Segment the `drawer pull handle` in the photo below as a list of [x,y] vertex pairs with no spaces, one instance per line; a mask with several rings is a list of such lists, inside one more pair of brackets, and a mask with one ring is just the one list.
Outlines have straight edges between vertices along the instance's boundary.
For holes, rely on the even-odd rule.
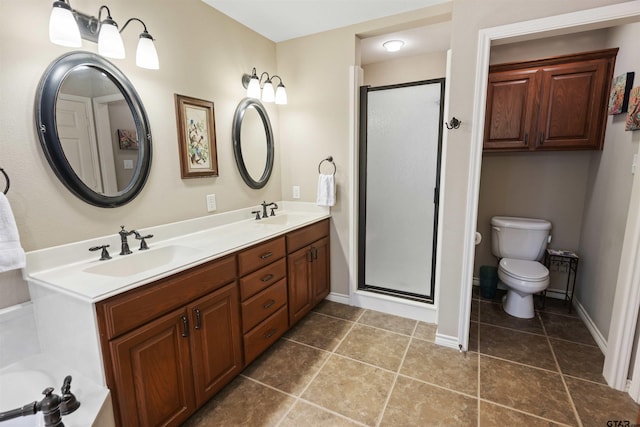
[[265,339],[269,339],[270,338],[274,335],[276,334],[277,330],[276,328],[272,328],[265,336]]
[[188,328],[189,330],[188,320],[187,316],[182,315],[181,318],[183,324],[183,328],[182,337],[188,337]]
[[260,256],[261,259],[266,259],[272,256],[274,254],[271,252],[267,252]]
[[275,304],[275,300],[273,299],[272,299],[265,304],[263,306],[264,309],[268,309],[269,308]]
[[195,329],[198,330],[201,328],[201,313],[199,309],[195,309],[194,311],[196,319],[196,322]]
[[269,274],[261,279],[263,282],[267,282],[271,280],[271,278],[272,280],[274,276],[273,274]]

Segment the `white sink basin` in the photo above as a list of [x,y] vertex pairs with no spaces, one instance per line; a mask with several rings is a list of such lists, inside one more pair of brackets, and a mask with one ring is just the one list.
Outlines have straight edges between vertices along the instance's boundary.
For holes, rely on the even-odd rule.
[[149,250],[137,252],[106,261],[101,261],[100,264],[94,265],[83,270],[85,272],[104,276],[121,277],[131,276],[160,267],[166,267],[174,263],[192,260],[201,252],[197,249],[176,245],[172,245]]
[[287,226],[300,223],[308,219],[306,215],[302,214],[283,213],[283,214],[272,216],[256,221],[257,224],[270,225],[274,225]]

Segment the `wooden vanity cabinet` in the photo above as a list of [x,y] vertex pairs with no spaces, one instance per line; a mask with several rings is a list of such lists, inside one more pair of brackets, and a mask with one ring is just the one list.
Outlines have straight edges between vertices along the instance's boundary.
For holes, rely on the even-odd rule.
[[542,60],[493,65],[489,69],[484,139],[484,151],[525,151],[602,149],[606,124],[608,97],[612,79],[615,60],[618,48],[556,57]]
[[330,290],[329,236],[329,223],[327,219],[299,230],[292,232],[287,235],[288,290],[289,322],[290,327],[296,323],[329,294]]
[[234,255],[186,271],[95,304],[96,308],[108,386],[114,395],[116,416],[122,426],[177,426],[189,417],[195,410],[238,374],[243,367],[242,361],[238,286],[236,280],[236,266]]

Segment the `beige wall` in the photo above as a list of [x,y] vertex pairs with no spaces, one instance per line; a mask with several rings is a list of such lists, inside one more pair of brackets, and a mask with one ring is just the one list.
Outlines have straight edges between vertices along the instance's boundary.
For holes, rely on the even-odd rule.
[[[254,66],[260,71],[276,72],[276,45],[198,0],[159,3],[152,0],[112,0],[108,4],[115,20],[122,25],[129,16],[142,18],[155,39],[161,67],[157,72],[135,67],[135,49],[140,29],[134,22],[122,33],[128,57],[124,60],[112,60],[131,80],[145,105],[153,138],[153,161],[148,182],[139,196],[126,206],[110,209],[93,207],[75,197],[56,178],[43,155],[34,126],[34,97],[40,77],[50,62],[71,49],[54,45],[48,41],[48,25],[51,3],[37,0],[24,0],[15,2],[1,1],[0,6],[4,24],[0,28],[0,164],[11,177],[11,189],[8,195],[16,220],[24,249],[31,250],[117,233],[120,224],[139,229],[159,224],[207,215],[205,195],[215,193],[219,212],[250,206],[265,200],[281,200],[278,118],[278,107],[269,106],[276,142],[276,158],[274,171],[268,184],[263,190],[253,190],[245,185],[235,167],[231,138],[232,117],[238,102],[245,96],[240,77]],[[180,175],[174,101],[174,93],[214,101],[220,177],[183,180]],[[0,308],[26,299],[26,286],[14,273],[0,274]],[[73,0],[73,7],[86,13],[97,14],[100,3],[87,0]],[[81,49],[96,52],[96,44],[85,41]]]
[[[633,155],[639,152],[640,131],[628,132],[624,130],[626,113],[614,116],[609,116],[605,141],[604,150],[593,155],[588,174],[588,191],[585,203],[579,252],[581,256],[578,278],[577,297],[605,339],[608,337],[619,266],[629,206],[633,177],[631,169]],[[634,87],[640,86],[640,57],[638,53],[637,41],[640,37],[640,22],[614,28],[607,39],[608,47],[620,47],[613,76],[632,71],[636,73]]]
[[382,86],[445,77],[446,71],[446,51],[406,57],[385,61],[368,64],[363,66],[364,76],[363,84],[371,86]]

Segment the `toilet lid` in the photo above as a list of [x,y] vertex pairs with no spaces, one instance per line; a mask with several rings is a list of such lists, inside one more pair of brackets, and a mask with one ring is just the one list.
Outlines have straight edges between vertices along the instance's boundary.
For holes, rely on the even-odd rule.
[[504,273],[515,278],[530,281],[540,281],[544,280],[548,277],[549,273],[548,269],[543,265],[536,261],[520,260],[516,259],[504,258],[500,260],[500,267]]

